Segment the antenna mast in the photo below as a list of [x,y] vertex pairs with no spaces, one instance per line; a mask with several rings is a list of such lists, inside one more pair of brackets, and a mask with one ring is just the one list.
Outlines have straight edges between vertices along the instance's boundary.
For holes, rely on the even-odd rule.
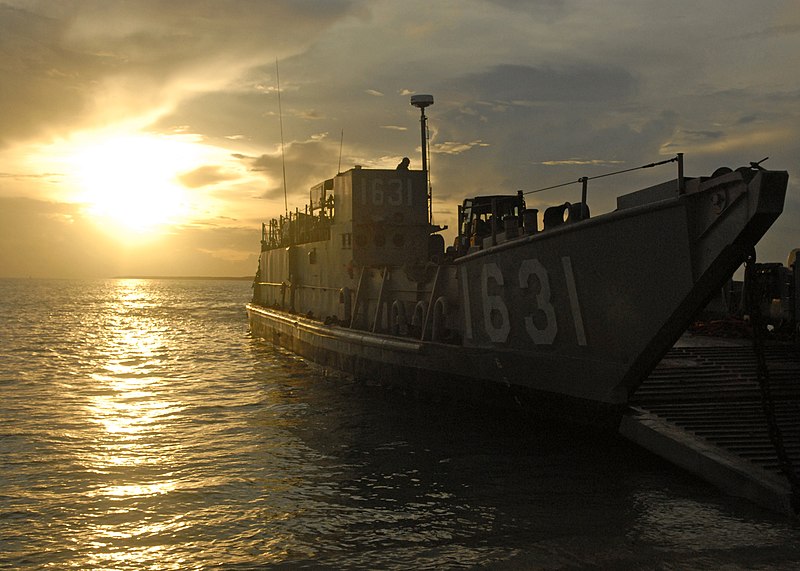
[[421,129],[422,170],[425,172],[429,214],[429,223],[432,224],[432,191],[430,183],[430,178],[428,166],[427,133],[427,118],[425,114],[425,108],[433,104],[434,100],[433,95],[421,94],[411,96],[411,105],[420,109],[421,113],[420,123]]
[[285,213],[288,217],[288,198],[287,193],[286,172],[285,159],[284,142],[282,118],[281,95],[278,64],[278,60],[276,57],[276,76],[278,100],[281,146],[282,164],[285,207]]
[[342,156],[343,138],[343,128],[341,131],[340,144],[339,157],[337,173],[341,173],[341,160]]

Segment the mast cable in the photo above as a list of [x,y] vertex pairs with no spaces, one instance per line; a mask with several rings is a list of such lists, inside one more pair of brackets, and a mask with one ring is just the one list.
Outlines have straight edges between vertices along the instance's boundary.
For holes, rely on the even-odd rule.
[[563,183],[543,188],[523,192],[523,194],[531,194],[562,187],[578,183],[582,183],[585,181],[592,180],[639,170],[667,164],[673,162],[678,161],[678,156],[665,160],[623,170],[603,174],[590,177],[582,177],[576,180]]

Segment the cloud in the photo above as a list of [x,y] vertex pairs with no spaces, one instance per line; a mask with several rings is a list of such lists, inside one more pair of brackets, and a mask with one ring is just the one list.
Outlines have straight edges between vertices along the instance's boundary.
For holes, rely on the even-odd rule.
[[587,159],[569,158],[571,159],[553,160],[542,161],[541,164],[548,166],[561,166],[565,165],[570,166],[583,166],[587,165],[598,166],[605,166],[618,165],[623,163],[623,161],[619,161],[600,159]]
[[[670,3],[578,4],[564,0],[466,0],[455,5],[446,2],[282,1],[221,0],[217,2],[90,0],[5,0],[0,6],[0,108],[6,110],[0,144],[0,196],[47,196],[69,201],[69,168],[54,155],[38,161],[41,149],[65,148],[52,142],[123,125],[123,131],[156,134],[192,133],[209,153],[198,167],[181,175],[195,217],[173,237],[179,258],[222,268],[206,238],[220,240],[219,253],[240,251],[228,243],[235,226],[251,223],[258,229],[254,212],[268,217],[284,212],[284,167],[290,207],[304,205],[309,187],[357,164],[393,168],[403,155],[420,165],[419,111],[408,104],[411,93],[433,93],[437,103],[428,111],[434,205],[439,223],[451,223],[463,196],[544,187],[685,153],[689,176],[770,156],[769,166],[789,169],[791,186],[800,176],[795,163],[800,149],[800,92],[790,71],[800,65],[798,15],[787,4],[735,3],[723,10],[712,4],[692,4],[690,18]],[[43,214],[20,214],[34,226],[50,222],[57,231],[78,241],[77,228],[90,249],[104,239],[77,210],[51,211],[54,203],[36,202]],[[600,212],[617,192],[654,182],[636,174],[607,186],[592,183],[592,212]],[[541,201],[562,202],[573,197],[542,193]],[[276,57],[280,62],[281,114],[278,105]],[[797,204],[788,204],[785,219],[797,218]],[[651,174],[656,182],[674,175],[666,170]],[[206,245],[197,253],[187,236]],[[156,257],[166,260],[170,246]]]
[[321,181],[330,178],[336,174],[338,155],[338,143],[333,143],[325,137],[313,137],[308,140],[290,142],[284,146],[284,156],[279,152],[271,154],[264,154],[252,161],[251,168],[268,174],[271,184],[261,197],[273,199],[283,196],[284,189],[282,173],[286,173],[287,188],[289,195],[302,200],[306,199],[309,188]]
[[16,173],[0,172],[0,178],[3,178],[19,180],[36,180],[47,179],[49,180],[58,179],[64,176],[63,173],[46,172],[38,173]]
[[514,11],[531,13],[537,16],[551,20],[555,19],[565,13],[566,3],[564,0],[538,0],[534,1],[528,0],[487,0],[487,4],[493,4]]
[[787,23],[783,24],[765,27],[760,29],[738,35],[738,39],[743,40],[765,38],[774,38],[787,35],[800,35],[800,23]]
[[179,176],[179,181],[185,186],[189,188],[197,188],[205,186],[213,185],[220,182],[234,180],[239,176],[226,172],[222,167],[215,165],[207,165],[183,174]]
[[477,141],[459,143],[459,142],[448,141],[437,143],[432,146],[432,150],[437,153],[455,155],[463,153],[475,147],[488,147],[488,144],[479,140]]
[[636,82],[630,73],[620,68],[602,65],[576,64],[559,67],[551,66],[533,66],[513,64],[500,64],[482,72],[469,74],[454,82],[462,92],[471,94],[474,100],[514,103],[612,101],[629,98],[634,92]]
[[249,69],[279,55],[301,52],[316,34],[352,12],[353,4],[347,0],[264,2],[223,0],[199,6],[192,2],[165,2],[146,0],[133,3],[118,1],[66,1],[58,3],[34,1],[0,5],[0,69],[4,73],[0,89],[0,108],[16,110],[5,117],[0,145],[8,145],[10,141],[62,130],[79,119],[85,122],[108,119],[123,112],[141,115],[146,122],[175,107],[182,99],[195,93],[224,88]]
[[731,156],[734,152],[738,152],[758,149],[772,149],[785,148],[792,144],[796,131],[786,126],[763,127],[755,126],[721,134],[714,135],[689,131],[679,131],[673,139],[665,142],[663,148],[667,151],[689,150],[693,155],[724,155]]

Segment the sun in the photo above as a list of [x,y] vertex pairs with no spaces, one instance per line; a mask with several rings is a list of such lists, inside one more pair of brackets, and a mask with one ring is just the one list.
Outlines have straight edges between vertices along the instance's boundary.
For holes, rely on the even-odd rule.
[[178,223],[187,216],[189,209],[187,191],[178,180],[179,174],[197,167],[202,161],[200,146],[190,139],[174,136],[137,133],[102,135],[77,146],[69,160],[78,194],[76,200],[84,204],[91,215],[119,229],[130,232],[147,233],[164,226]]

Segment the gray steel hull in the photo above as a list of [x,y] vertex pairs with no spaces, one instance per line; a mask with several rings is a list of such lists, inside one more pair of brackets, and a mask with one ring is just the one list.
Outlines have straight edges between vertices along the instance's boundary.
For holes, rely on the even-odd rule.
[[[694,182],[690,192],[665,199],[643,200],[598,217],[486,247],[436,267],[435,276],[408,304],[407,269],[387,266],[378,272],[365,267],[357,286],[350,329],[302,317],[307,307],[270,308],[254,303],[247,307],[252,332],[320,364],[363,379],[480,402],[527,408],[541,415],[584,424],[613,424],[641,382],[686,329],[695,315],[739,266],[782,211],[788,177],[785,172],[760,171],[748,178],[737,173]],[[398,316],[405,305],[413,308],[418,327],[407,327]],[[318,307],[309,304],[308,313],[319,315]]]
[[[614,428],[620,420],[624,407],[537,389],[534,363],[512,352],[500,350],[478,350],[438,343],[406,340],[387,335],[357,332],[338,326],[329,326],[278,310],[247,304],[247,311],[251,333],[325,367],[354,378],[431,399],[461,402],[500,409],[512,410],[541,419],[554,419],[575,424]],[[527,378],[529,384],[511,383],[510,379]]]

